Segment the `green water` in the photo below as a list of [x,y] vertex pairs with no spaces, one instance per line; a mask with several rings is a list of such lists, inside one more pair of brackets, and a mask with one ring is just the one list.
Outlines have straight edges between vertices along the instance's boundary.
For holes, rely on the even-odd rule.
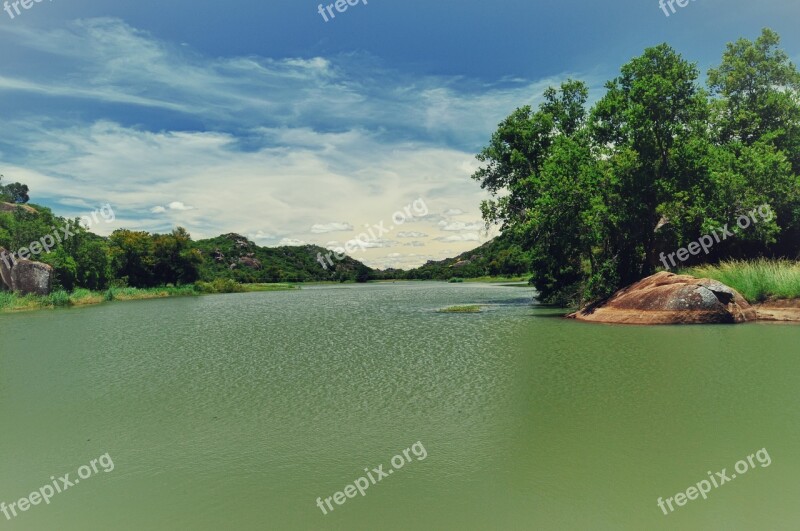
[[[9,521],[0,512],[0,530],[284,530],[748,529],[800,529],[800,382],[800,327],[764,324],[685,327],[625,327],[585,324],[561,319],[557,311],[530,306],[530,289],[470,284],[402,283],[359,286],[312,287],[296,292],[258,293],[120,303],[82,309],[0,316],[0,501],[13,502],[51,481],[108,452],[114,471],[98,473]],[[670,497],[733,464],[765,447],[772,465],[757,468],[665,516],[656,503],[657,497]],[[411,462],[326,515],[315,504],[361,477],[419,441],[428,457]],[[485,304],[481,314],[440,314],[437,309],[456,304]]]

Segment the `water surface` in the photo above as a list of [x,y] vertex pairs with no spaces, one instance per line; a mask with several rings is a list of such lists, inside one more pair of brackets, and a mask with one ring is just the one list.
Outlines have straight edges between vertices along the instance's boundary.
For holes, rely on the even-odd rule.
[[[0,501],[12,502],[107,452],[113,457],[114,471],[98,474],[8,522],[0,513],[1,529],[36,530],[244,530],[283,529],[385,530],[594,529],[797,529],[800,524],[800,406],[800,327],[763,324],[683,327],[632,327],[586,324],[562,319],[558,310],[531,306],[531,289],[479,284],[391,283],[312,287],[295,292],[256,293],[118,303],[82,309],[0,316]],[[657,497],[669,497],[748,456],[766,447],[773,464],[752,471],[665,516],[656,504]],[[415,460],[326,516],[316,505],[317,498],[330,496],[361,476],[419,441],[428,458]],[[437,308],[465,304],[485,304],[482,314],[438,314]]]

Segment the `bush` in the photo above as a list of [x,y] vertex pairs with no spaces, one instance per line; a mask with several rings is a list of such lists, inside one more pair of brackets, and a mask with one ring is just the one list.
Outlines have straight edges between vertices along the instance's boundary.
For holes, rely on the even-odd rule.
[[244,287],[239,283],[231,279],[223,278],[218,278],[210,282],[199,281],[195,283],[194,288],[197,292],[206,294],[221,293],[238,293],[246,291]]

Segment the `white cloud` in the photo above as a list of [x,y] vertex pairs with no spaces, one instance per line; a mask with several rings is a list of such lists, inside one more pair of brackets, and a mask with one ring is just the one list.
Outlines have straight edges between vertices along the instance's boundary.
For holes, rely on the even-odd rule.
[[363,240],[353,239],[345,242],[345,247],[349,245],[350,246],[358,250],[367,249],[376,249],[393,247],[396,243],[395,241],[383,239],[369,240]]
[[481,230],[485,228],[484,223],[478,222],[469,223],[459,222],[452,222],[440,221],[439,226],[442,231],[472,231]]
[[256,231],[258,232],[247,234],[247,238],[252,241],[267,240],[275,239],[276,237],[274,234],[266,233],[261,230]]
[[475,233],[464,233],[462,234],[456,234],[443,237],[434,238],[438,241],[450,243],[459,242],[477,242],[481,241],[479,234]]
[[423,238],[428,236],[429,235],[421,232],[417,232],[411,231],[409,232],[398,232],[397,235],[398,238]]
[[287,238],[283,238],[276,244],[272,247],[295,246],[303,246],[307,243],[298,239]]
[[315,234],[323,234],[333,232],[345,232],[353,230],[353,226],[347,223],[340,223],[332,222],[334,223],[320,224],[316,224],[311,227],[311,232]]
[[174,202],[169,203],[168,208],[172,210],[184,211],[193,209],[193,207],[188,206],[183,203],[184,202],[174,201]]

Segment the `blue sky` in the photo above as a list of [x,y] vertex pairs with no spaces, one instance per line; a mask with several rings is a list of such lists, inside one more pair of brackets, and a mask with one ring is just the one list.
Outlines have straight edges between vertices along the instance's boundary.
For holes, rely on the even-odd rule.
[[182,224],[197,238],[232,232],[242,233],[262,245],[308,242],[330,247],[350,240],[365,226],[390,221],[394,213],[421,197],[429,214],[372,242],[372,248],[352,255],[373,266],[412,266],[472,249],[493,235],[482,230],[478,206],[484,194],[469,176],[476,167],[474,156],[500,121],[518,106],[537,102],[543,89],[571,76],[587,81],[598,98],[603,83],[646,47],[667,41],[704,70],[718,62],[726,43],[740,37],[755,38],[763,26],[774,28],[783,38],[783,46],[796,63],[800,57],[800,2],[784,0],[744,1],[694,0],[667,18],[654,0],[605,2],[563,1],[439,2],[368,0],[325,22],[317,11],[319,2],[143,0],[132,2],[70,0],[44,0],[12,18],[0,11],[0,116],[5,134],[0,138],[0,172],[9,180],[30,184],[33,202],[48,205],[61,215],[83,215],[103,202],[112,204],[118,216],[113,225],[92,227],[101,234],[122,227],[162,232]]

